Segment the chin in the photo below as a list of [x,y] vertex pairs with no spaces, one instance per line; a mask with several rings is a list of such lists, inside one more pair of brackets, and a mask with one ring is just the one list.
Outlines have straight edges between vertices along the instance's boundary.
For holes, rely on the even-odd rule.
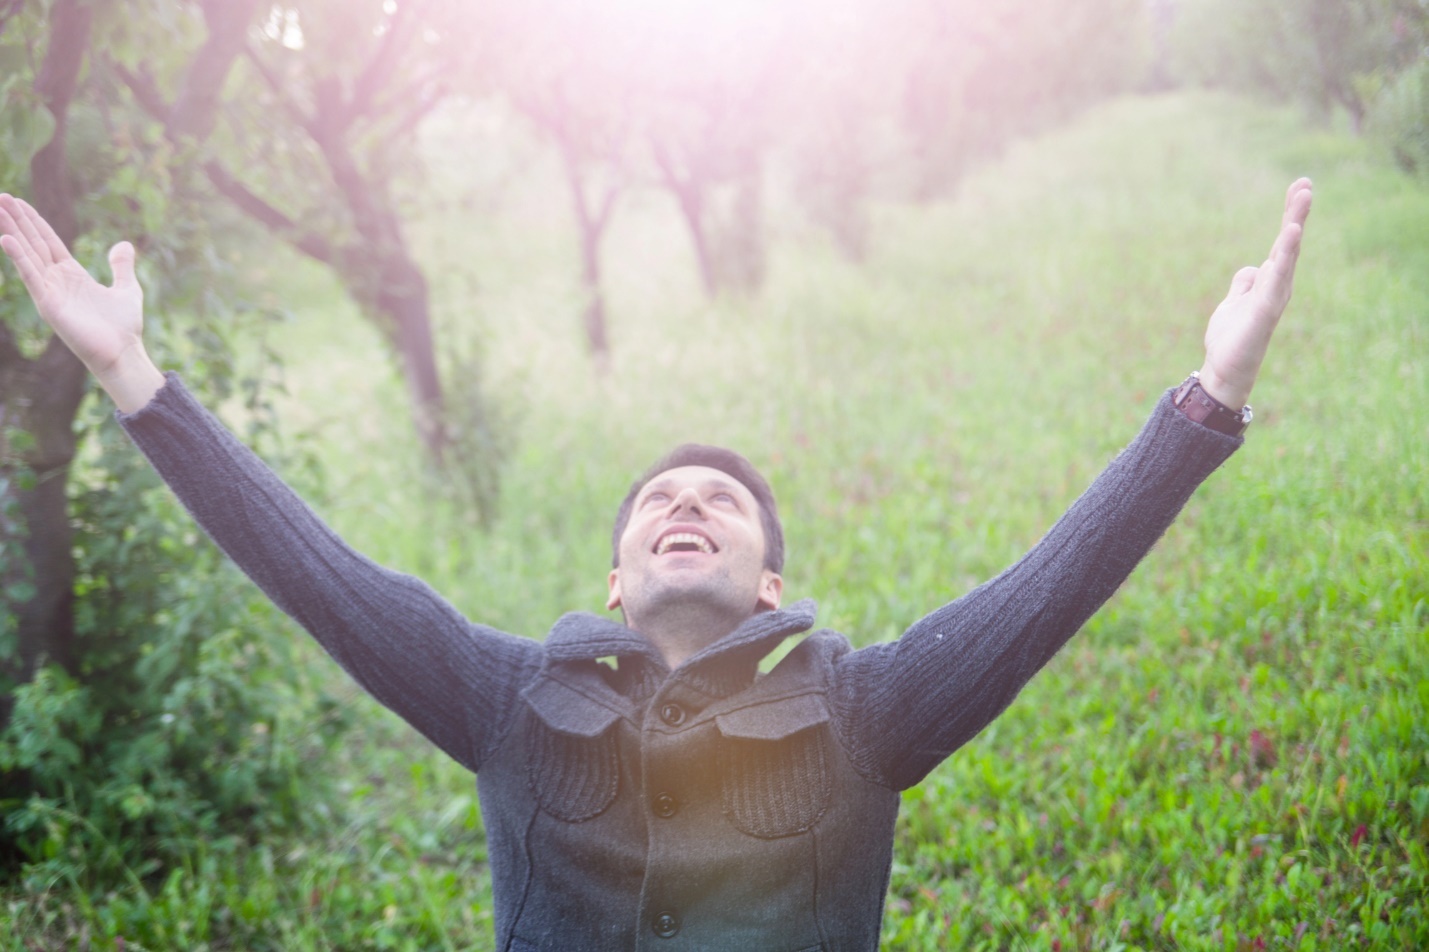
[[632,607],[628,598],[626,604],[632,609],[631,614],[638,617],[679,612],[726,615],[737,614],[745,616],[752,614],[757,599],[745,593],[736,592],[731,587],[716,580],[691,580],[691,584],[680,584],[672,580],[651,587],[638,599],[638,603]]

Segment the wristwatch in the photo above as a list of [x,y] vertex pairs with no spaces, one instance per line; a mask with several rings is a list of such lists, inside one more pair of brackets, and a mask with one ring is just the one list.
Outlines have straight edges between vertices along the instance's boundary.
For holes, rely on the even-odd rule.
[[1252,408],[1247,404],[1237,412],[1210,396],[1201,385],[1198,372],[1192,372],[1173,394],[1173,404],[1192,420],[1219,432],[1232,436],[1241,436],[1253,419]]

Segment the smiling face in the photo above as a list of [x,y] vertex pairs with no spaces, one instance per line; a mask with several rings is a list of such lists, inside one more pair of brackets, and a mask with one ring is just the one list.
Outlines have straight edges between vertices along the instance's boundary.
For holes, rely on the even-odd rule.
[[759,611],[777,609],[782,591],[782,578],[765,565],[765,542],[760,506],[751,491],[727,473],[707,466],[682,466],[661,472],[642,486],[634,498],[618,547],[618,567],[610,572],[608,608],[623,608],[629,626],[642,631],[641,623],[670,613],[726,616],[736,624]]

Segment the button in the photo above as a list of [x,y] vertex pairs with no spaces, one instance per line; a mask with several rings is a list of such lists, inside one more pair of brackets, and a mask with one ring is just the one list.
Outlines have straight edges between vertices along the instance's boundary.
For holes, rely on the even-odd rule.
[[673,938],[679,931],[680,925],[678,917],[669,911],[656,915],[652,922],[653,931],[661,938]]
[[652,799],[652,808],[654,813],[661,818],[669,818],[674,816],[678,809],[678,803],[674,796],[663,791]]
[[665,722],[671,726],[678,726],[684,722],[686,718],[686,714],[684,710],[680,705],[673,703],[668,703],[663,705],[660,711],[660,716]]

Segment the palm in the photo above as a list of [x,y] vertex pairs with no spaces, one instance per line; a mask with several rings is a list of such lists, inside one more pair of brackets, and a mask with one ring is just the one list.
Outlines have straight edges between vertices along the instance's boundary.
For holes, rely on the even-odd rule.
[[36,300],[37,309],[67,344],[82,357],[94,357],[99,364],[111,362],[128,346],[140,337],[142,326],[142,293],[137,285],[105,287],[91,277],[74,258],[47,268],[41,294]]
[[113,286],[102,286],[74,259],[46,222],[27,204],[7,195],[0,199],[0,243],[14,262],[42,317],[86,365],[98,372],[113,364],[128,349],[139,343],[142,326],[142,292],[133,275],[133,248],[123,243],[110,252],[110,260],[116,276]]

